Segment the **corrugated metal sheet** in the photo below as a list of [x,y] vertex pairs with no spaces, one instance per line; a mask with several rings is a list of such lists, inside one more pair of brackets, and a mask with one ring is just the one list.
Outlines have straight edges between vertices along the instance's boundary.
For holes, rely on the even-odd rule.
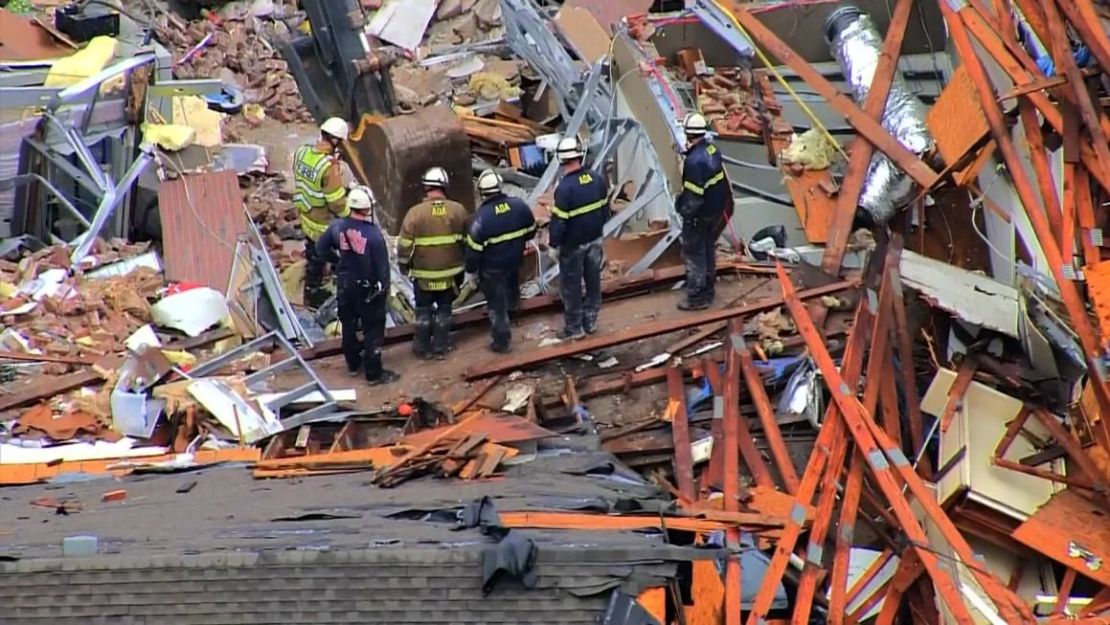
[[188,175],[159,185],[159,208],[162,226],[163,255],[166,279],[173,281],[183,281],[205,285],[222,292],[226,290],[231,273],[237,237],[248,229],[242,198],[236,174],[232,170]]

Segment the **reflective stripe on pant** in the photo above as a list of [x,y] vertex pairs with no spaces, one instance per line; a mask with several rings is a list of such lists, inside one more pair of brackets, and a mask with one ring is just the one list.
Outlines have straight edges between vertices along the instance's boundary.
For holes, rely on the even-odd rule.
[[508,347],[511,341],[511,333],[509,313],[514,307],[519,298],[519,286],[516,272],[507,272],[495,270],[481,272],[480,281],[481,289],[486,299],[487,310],[491,325],[491,339],[494,346],[502,348]]
[[[569,249],[560,247],[559,256],[559,263],[561,282],[561,295],[564,307],[564,316],[565,328],[569,331],[587,330],[595,327],[601,303],[601,270],[603,262],[603,247],[600,239]],[[583,299],[583,286],[586,292]]]
[[316,251],[316,241],[310,238],[305,238],[305,257],[306,261],[303,293],[304,305],[310,308],[317,308],[322,305],[327,298],[327,293],[323,286],[325,272],[327,263],[326,259],[318,255]]
[[426,290],[416,285],[414,295],[416,314],[416,327],[414,337],[414,349],[424,354],[444,354],[448,351],[453,299],[457,294],[456,289],[436,290]]
[[[337,280],[338,292],[338,314],[342,329],[341,345],[348,369],[355,372],[362,365],[366,379],[371,380],[379,378],[382,372],[381,349],[384,335],[386,316],[386,297],[380,293],[375,294],[375,288],[362,285],[352,279],[341,277]],[[361,341],[358,335],[360,328],[362,332]]]
[[715,294],[716,257],[715,252],[716,243],[714,234],[716,230],[716,220],[684,220],[681,236],[682,252],[686,274],[685,281],[686,297],[689,302],[711,302]]

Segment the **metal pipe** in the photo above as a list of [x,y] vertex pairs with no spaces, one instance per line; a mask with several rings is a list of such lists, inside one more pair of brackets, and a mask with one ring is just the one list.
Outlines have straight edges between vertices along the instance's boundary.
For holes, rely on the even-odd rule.
[[[883,39],[869,16],[857,7],[849,5],[836,10],[826,19],[826,35],[832,54],[839,61],[857,102],[865,102],[881,56]],[[870,163],[857,206],[876,224],[884,224],[901,208],[915,197],[915,182],[882,153],[876,153]],[[908,88],[900,72],[895,72],[882,118],[882,126],[910,151],[919,156],[930,151],[935,143],[926,125],[924,108],[921,102]]]

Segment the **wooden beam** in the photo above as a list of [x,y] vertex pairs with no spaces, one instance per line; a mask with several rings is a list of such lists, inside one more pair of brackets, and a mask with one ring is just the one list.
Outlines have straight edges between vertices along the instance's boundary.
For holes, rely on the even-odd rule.
[[674,460],[675,482],[682,497],[689,501],[696,501],[697,495],[694,480],[694,471],[686,403],[681,369],[676,365],[666,367],[666,375],[669,401],[667,411],[670,418],[674,448]]

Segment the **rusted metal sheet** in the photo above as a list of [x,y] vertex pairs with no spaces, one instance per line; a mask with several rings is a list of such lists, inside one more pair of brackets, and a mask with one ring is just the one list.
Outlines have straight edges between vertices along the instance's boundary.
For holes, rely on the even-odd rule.
[[[710,310],[672,320],[665,320],[642,324],[626,330],[567,343],[532,350],[516,355],[496,359],[470,368],[466,373],[466,380],[480,379],[494,375],[532,367],[551,361],[600,350],[627,343],[760,312],[779,306],[782,302],[781,297],[770,297],[753,304],[720,310]],[[799,294],[804,300],[832,294],[854,286],[856,282],[851,279],[803,291]]]
[[1088,293],[1093,303],[1100,330],[1100,342],[1104,345],[1110,343],[1110,261],[1102,261],[1093,265],[1088,265],[1085,269],[1085,276],[1087,281]]
[[176,179],[162,182],[159,186],[158,198],[162,229],[164,272],[167,280],[196,283],[224,292],[228,287],[234,261],[237,237],[249,230],[237,176],[233,170],[196,174],[186,174]]
[[1013,538],[1033,550],[1105,586],[1110,586],[1110,523],[1106,522],[1105,510],[1098,504],[1082,496],[1079,492],[1069,489],[1056,495],[1013,532]]
[[[978,103],[974,88],[965,68],[961,66],[956,70],[927,115],[927,124],[937,144],[938,149],[946,165],[953,166],[968,159],[976,148],[986,140],[990,131],[985,115]],[[963,184],[971,181],[963,169],[954,173],[958,184]]]

